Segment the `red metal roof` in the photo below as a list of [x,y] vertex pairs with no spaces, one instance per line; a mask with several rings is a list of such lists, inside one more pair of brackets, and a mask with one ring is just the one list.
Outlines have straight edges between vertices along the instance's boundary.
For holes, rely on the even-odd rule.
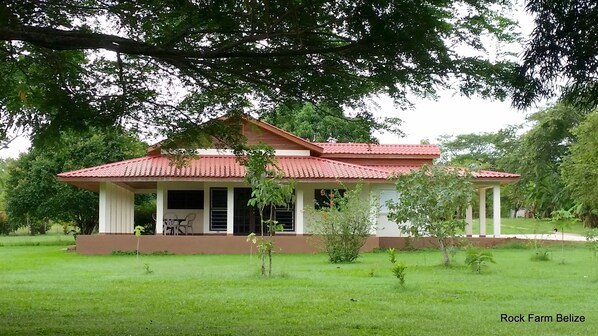
[[324,154],[353,154],[358,155],[363,154],[386,155],[433,156],[437,157],[440,156],[440,151],[437,145],[425,144],[376,144],[354,143],[313,143],[322,148]]
[[[65,180],[74,179],[146,178],[152,179],[172,177],[177,178],[244,178],[246,169],[237,162],[234,156],[202,156],[198,159],[192,160],[189,166],[181,168],[172,167],[168,158],[161,156],[148,156],[59,174],[60,178]],[[297,179],[384,179],[389,175],[386,171],[373,168],[326,159],[307,156],[282,156],[277,158],[277,164],[284,172],[286,177]]]

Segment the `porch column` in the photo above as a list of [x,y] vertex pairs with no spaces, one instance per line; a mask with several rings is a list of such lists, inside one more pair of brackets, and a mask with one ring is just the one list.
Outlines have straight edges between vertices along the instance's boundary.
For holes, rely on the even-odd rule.
[[472,206],[470,205],[469,204],[466,210],[466,227],[465,229],[466,237],[472,237],[473,219]]
[[107,233],[132,234],[134,227],[134,193],[127,189],[113,183],[103,182],[100,185],[99,224],[99,233]]
[[234,233],[234,188],[229,186],[228,188],[227,186],[227,232],[226,230],[227,235],[233,235]]
[[165,190],[163,182],[157,182],[156,203],[156,220],[155,235],[163,235],[163,226],[164,210],[165,196],[164,198]]
[[107,209],[108,205],[106,186],[106,182],[100,182],[99,203],[99,233],[107,233],[108,225],[108,219],[109,217],[107,213]]
[[501,213],[500,190],[500,185],[495,185],[493,188],[493,228],[494,236],[495,238],[500,237],[501,233]]
[[304,194],[303,189],[296,188],[295,192],[296,192],[295,215],[295,231],[297,235],[303,235],[304,233],[304,208],[303,210],[304,204],[303,206],[304,200]]
[[479,235],[481,237],[485,237],[486,235],[486,189],[484,188],[480,188],[479,191],[479,222],[480,226]]

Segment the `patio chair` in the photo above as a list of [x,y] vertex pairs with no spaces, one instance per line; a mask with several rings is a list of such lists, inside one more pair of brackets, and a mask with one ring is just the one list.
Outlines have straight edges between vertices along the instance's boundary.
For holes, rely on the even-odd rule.
[[179,221],[177,215],[175,214],[165,214],[163,218],[163,235],[170,231],[170,235],[174,235],[178,233],[178,225]]
[[188,235],[190,230],[191,234],[193,234],[193,223],[196,218],[196,214],[194,213],[189,213],[185,218],[185,219],[180,225],[181,228],[184,228],[184,231],[185,235]]

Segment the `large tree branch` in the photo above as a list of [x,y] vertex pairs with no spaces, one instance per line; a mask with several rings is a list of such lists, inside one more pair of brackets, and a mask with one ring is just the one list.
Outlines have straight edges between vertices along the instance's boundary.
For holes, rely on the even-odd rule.
[[[190,60],[247,57],[251,58],[287,57],[317,54],[337,53],[354,48],[361,42],[355,42],[337,46],[317,48],[304,48],[279,51],[221,51],[208,48],[196,51],[188,51],[171,48],[165,48],[134,40],[113,35],[80,31],[73,31],[42,27],[20,26],[0,26],[0,40],[9,41],[17,40],[56,50],[103,49],[126,54],[148,56],[163,59],[185,59]],[[261,36],[254,36],[254,38],[261,38]]]

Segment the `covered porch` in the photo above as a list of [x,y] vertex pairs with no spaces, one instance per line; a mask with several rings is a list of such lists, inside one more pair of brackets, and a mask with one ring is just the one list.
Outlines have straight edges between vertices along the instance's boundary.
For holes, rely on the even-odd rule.
[[[489,185],[485,183],[481,183],[476,183],[478,200],[479,228],[479,237],[482,238],[487,237],[487,222],[486,199],[487,191],[491,189],[492,195],[492,224],[493,232],[492,237],[496,238],[500,238],[501,234],[501,185],[499,182]],[[470,203],[466,210],[466,222],[465,233],[466,237],[473,237],[473,207]]]
[[[134,194],[139,193],[156,193],[155,235],[246,235],[252,232],[260,232],[259,224],[260,220],[257,209],[246,204],[251,196],[251,189],[243,181],[229,182],[207,181],[203,182],[193,181],[160,181],[152,183],[129,183],[99,182],[99,234],[132,234],[134,227]],[[295,203],[287,207],[273,209],[273,215],[284,227],[283,235],[303,235],[305,231],[303,210],[306,199],[305,192],[315,187],[302,184],[295,189]],[[308,202],[314,202],[308,195]]]

